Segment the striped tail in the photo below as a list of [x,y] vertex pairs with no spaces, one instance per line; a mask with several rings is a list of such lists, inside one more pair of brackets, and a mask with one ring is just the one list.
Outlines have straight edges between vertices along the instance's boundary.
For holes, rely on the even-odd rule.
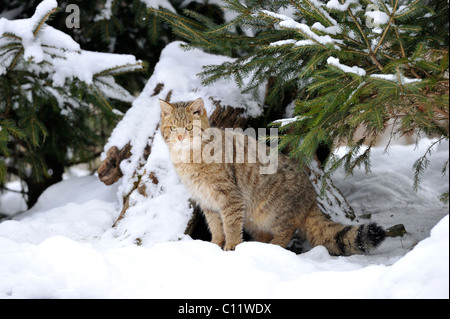
[[326,247],[330,254],[346,256],[354,254],[364,254],[374,249],[379,246],[386,236],[386,231],[375,223],[366,225],[354,226],[347,226],[336,223],[328,219],[320,212],[318,208],[314,208],[309,213],[304,220],[302,229],[302,233],[305,234],[306,238],[312,246],[322,245]]

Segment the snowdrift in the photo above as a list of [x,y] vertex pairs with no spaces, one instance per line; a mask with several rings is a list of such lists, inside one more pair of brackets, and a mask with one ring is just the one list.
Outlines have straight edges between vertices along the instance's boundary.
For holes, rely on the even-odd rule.
[[[371,176],[358,171],[354,176],[346,177],[343,172],[337,172],[334,180],[347,197],[359,216],[362,212],[372,214],[372,220],[388,227],[398,223],[404,223],[408,232],[404,237],[389,238],[373,254],[345,257],[331,257],[323,246],[298,255],[274,245],[246,241],[233,252],[224,252],[217,245],[183,236],[155,241],[147,240],[140,245],[111,227],[118,214],[116,195],[117,187],[103,185],[95,175],[66,180],[47,189],[33,209],[12,219],[0,222],[0,298],[449,298],[449,226],[448,205],[437,200],[440,192],[448,186],[448,179],[440,175],[442,161],[448,155],[448,144],[442,144],[433,155],[430,168],[424,179],[422,189],[416,194],[412,193],[412,163],[431,141],[422,139],[416,150],[414,146],[392,146],[388,156],[381,148],[375,149]],[[154,203],[159,211],[160,227],[140,223],[139,218],[127,225],[131,232],[144,229],[157,231],[152,236],[164,236],[165,229],[173,223],[170,212],[176,198],[164,198]]]

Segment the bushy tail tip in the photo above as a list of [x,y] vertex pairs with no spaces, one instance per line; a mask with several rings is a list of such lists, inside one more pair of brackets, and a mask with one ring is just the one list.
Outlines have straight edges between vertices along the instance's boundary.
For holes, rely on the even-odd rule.
[[356,240],[357,247],[363,252],[366,253],[373,249],[378,247],[383,241],[386,237],[386,231],[375,223],[371,223],[367,225],[361,225],[358,230],[358,234]]

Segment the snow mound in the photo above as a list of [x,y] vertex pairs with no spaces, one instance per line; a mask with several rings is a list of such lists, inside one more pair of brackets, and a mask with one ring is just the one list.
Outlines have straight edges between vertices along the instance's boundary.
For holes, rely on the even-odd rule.
[[296,255],[277,246],[253,242],[244,243],[238,246],[235,252],[224,252],[217,246],[207,242],[187,240],[175,242],[160,243],[150,247],[102,245],[102,240],[92,243],[71,239],[66,236],[51,236],[38,244],[22,243],[0,236],[0,271],[2,278],[0,285],[0,297],[5,298],[448,298],[448,279],[449,219],[447,215],[431,232],[431,236],[418,245],[414,249],[392,265],[375,263],[367,265],[363,255],[358,258],[345,258],[331,257],[323,247],[317,247],[302,255]]
[[[331,257],[324,247],[319,246],[299,255],[277,246],[255,242],[244,242],[232,252],[224,252],[217,245],[183,236],[172,238],[181,220],[175,219],[184,208],[183,199],[176,198],[177,192],[161,194],[147,207],[138,208],[128,220],[148,236],[139,247],[133,236],[119,235],[111,226],[119,212],[114,200],[117,189],[101,185],[94,176],[70,179],[55,185],[46,191],[32,210],[15,218],[0,223],[0,298],[449,298],[449,226],[448,205],[438,201],[439,191],[448,188],[448,181],[440,176],[441,160],[448,151],[448,143],[442,145],[435,153],[422,189],[415,197],[411,195],[412,175],[410,163],[431,141],[423,140],[415,152],[413,146],[396,146],[391,149],[391,156],[384,155],[382,148],[373,150],[373,175],[357,175],[347,177],[340,171],[334,180],[347,195],[351,205],[363,207],[372,215],[372,220],[386,227],[404,221],[408,234],[403,237],[387,239],[380,248],[370,254],[345,257]],[[379,182],[385,178],[398,180],[396,195],[385,198],[392,184],[362,185],[366,178],[374,178]],[[174,176],[166,170],[166,175],[161,174],[161,187],[177,185]],[[386,211],[384,206],[388,203],[396,209]],[[143,209],[154,219],[143,218]],[[396,175],[386,174],[395,169]],[[155,154],[161,161],[165,156]],[[159,209],[154,216],[151,209]]]

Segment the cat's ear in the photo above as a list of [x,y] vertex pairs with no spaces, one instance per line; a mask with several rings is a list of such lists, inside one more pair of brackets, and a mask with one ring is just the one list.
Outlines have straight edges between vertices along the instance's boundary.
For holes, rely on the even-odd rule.
[[197,114],[201,116],[206,115],[206,110],[204,104],[204,102],[202,98],[200,98],[192,102],[188,107],[188,111],[192,112],[193,114]]
[[168,116],[166,115],[172,114],[174,109],[172,105],[169,103],[165,101],[160,99],[160,103],[161,113],[163,117]]

